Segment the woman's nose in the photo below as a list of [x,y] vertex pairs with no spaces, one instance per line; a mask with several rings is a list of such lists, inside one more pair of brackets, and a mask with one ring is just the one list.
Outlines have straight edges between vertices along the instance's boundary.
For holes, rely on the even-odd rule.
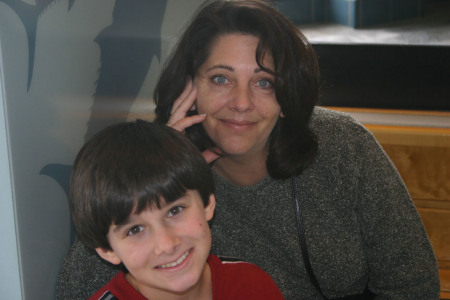
[[240,112],[244,112],[252,110],[254,108],[251,90],[249,86],[245,85],[238,85],[234,87],[233,92],[232,99],[229,104],[229,108],[232,110]]
[[181,240],[174,229],[170,228],[161,228],[154,232],[154,242],[155,248],[154,250],[156,255],[172,254],[176,252],[181,243]]

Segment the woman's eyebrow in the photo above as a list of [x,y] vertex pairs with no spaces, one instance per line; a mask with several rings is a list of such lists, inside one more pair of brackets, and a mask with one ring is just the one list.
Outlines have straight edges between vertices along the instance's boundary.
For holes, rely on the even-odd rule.
[[224,69],[229,71],[233,71],[235,70],[231,67],[226,65],[215,65],[211,67],[206,70],[208,72],[215,69]]
[[[208,72],[215,69],[224,69],[228,71],[233,72],[234,70],[235,69],[230,66],[224,65],[214,65],[206,70],[206,72]],[[264,70],[263,69],[259,67],[254,69],[254,73],[264,72],[268,72]]]

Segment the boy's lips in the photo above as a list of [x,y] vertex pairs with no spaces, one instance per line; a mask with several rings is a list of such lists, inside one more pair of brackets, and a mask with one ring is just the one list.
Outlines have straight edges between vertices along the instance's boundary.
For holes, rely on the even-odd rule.
[[179,258],[176,261],[169,263],[157,266],[156,268],[158,269],[162,269],[175,267],[179,265],[189,256],[191,249],[189,249]]

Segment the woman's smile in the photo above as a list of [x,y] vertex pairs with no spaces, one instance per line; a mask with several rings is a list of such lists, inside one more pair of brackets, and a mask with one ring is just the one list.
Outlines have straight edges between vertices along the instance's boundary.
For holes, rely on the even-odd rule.
[[220,122],[225,126],[231,129],[236,132],[244,132],[250,129],[257,124],[256,122],[252,121],[241,120],[229,119],[219,119],[219,123]]

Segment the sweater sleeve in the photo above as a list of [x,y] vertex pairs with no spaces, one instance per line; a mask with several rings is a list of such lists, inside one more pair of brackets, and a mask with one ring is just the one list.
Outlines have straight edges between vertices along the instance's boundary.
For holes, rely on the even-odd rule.
[[318,108],[311,125],[318,138],[319,150],[317,159],[299,178],[302,213],[311,264],[323,292],[329,297],[340,297],[360,293],[367,284],[370,290],[382,299],[439,299],[439,277],[435,255],[419,215],[397,170],[373,135],[363,126],[349,115]]
[[420,217],[404,184],[396,168],[371,133],[358,123],[349,117],[349,130],[348,134],[353,140],[347,151],[353,161],[353,165],[356,178],[356,197],[353,204],[357,221],[360,227],[369,273],[369,289],[382,299],[439,299],[439,276],[435,255]]
[[361,148],[359,159],[359,166],[360,170],[358,184],[359,197],[355,205],[366,249],[369,271],[369,286],[376,294],[393,299],[439,299],[439,279],[436,258],[421,219],[399,174],[392,163],[371,134],[359,127],[361,131],[359,144]]

